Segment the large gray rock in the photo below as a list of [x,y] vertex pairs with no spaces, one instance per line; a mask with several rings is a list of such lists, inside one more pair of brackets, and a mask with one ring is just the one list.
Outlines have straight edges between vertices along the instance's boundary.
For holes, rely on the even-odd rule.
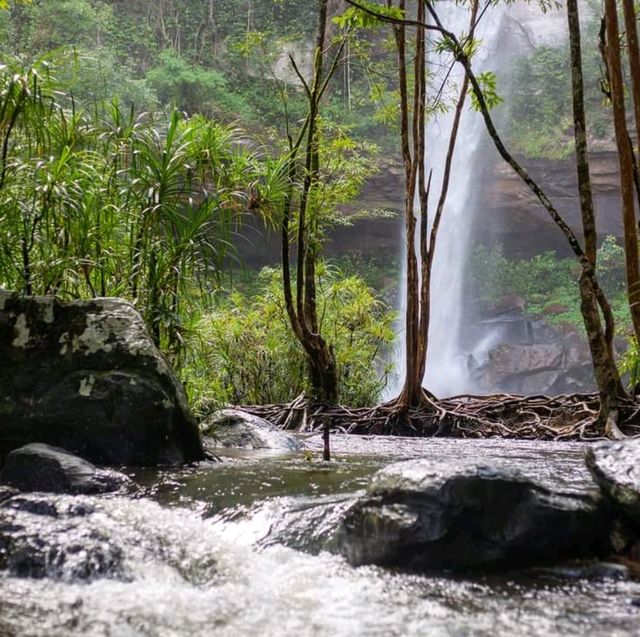
[[553,370],[539,372],[526,375],[520,380],[519,393],[524,395],[547,394],[551,392],[553,388],[561,377],[561,372]]
[[[530,342],[522,342],[522,335],[506,331],[501,323],[496,329],[501,331],[502,341],[488,351],[487,360],[472,373],[481,389],[490,392],[506,392],[525,395],[540,394],[558,395],[563,393],[592,391],[594,387],[592,367],[588,345],[572,326],[566,326],[567,334],[560,329],[553,329],[542,320],[532,321],[522,314],[521,321],[531,325],[529,332]],[[540,327],[533,327],[539,324],[546,325],[546,331]],[[544,338],[546,342],[537,342],[537,338]]]
[[496,346],[489,354],[489,364],[492,373],[501,377],[523,374],[535,373],[546,370],[553,370],[562,366],[563,354],[563,348],[561,344],[546,344],[518,345],[503,344]]
[[616,507],[640,530],[640,440],[618,441],[596,443],[589,447],[586,458],[587,464],[594,478],[606,495],[612,499]]
[[196,423],[189,410],[183,388],[147,333],[143,320],[131,304],[117,299],[98,299],[65,303],[49,297],[23,297],[0,290],[0,457],[10,450],[35,441],[61,446],[99,464],[132,465],[178,464],[203,458],[203,450]]
[[336,538],[337,549],[354,565],[377,564],[421,571],[435,569],[460,570],[479,569],[486,570],[519,568],[572,558],[605,555],[612,549],[611,526],[608,503],[602,498],[595,484],[586,485],[584,489],[552,490],[527,478],[514,469],[486,466],[471,461],[454,468],[451,463],[416,460],[391,465],[375,475],[365,495],[349,508],[340,525]]
[[263,419],[238,409],[225,409],[214,413],[201,424],[202,433],[211,440],[213,447],[249,449],[257,450],[262,449],[290,451],[299,451],[305,448],[302,442]]
[[133,490],[135,486],[127,476],[108,469],[99,469],[90,463],[62,449],[39,443],[32,443],[8,453],[0,475],[0,480],[8,486],[24,491],[37,491],[51,493],[84,494],[95,494]]

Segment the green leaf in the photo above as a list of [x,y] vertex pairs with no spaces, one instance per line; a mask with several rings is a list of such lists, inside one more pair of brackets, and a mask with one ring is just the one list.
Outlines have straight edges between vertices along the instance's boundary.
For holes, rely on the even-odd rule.
[[[9,8],[9,0],[0,0],[0,10],[5,10]],[[18,4],[26,5],[31,4],[32,0],[14,0],[15,3]]]
[[[488,71],[478,75],[477,79],[480,86],[485,103],[490,110],[502,103],[504,100],[497,92],[497,78],[494,72]],[[480,111],[480,104],[475,90],[471,94],[472,108],[477,111]]]
[[353,28],[372,28],[381,26],[384,22],[383,18],[389,18],[395,20],[402,20],[404,17],[404,11],[396,7],[388,7],[364,0],[360,0],[359,3],[363,8],[351,7],[342,14],[333,18],[333,22],[344,29]]

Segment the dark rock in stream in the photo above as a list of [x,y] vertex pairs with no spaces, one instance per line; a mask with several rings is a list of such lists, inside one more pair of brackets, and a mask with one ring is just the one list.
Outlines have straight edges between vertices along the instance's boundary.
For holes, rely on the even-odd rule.
[[0,569],[19,577],[63,579],[69,581],[81,580],[86,581],[101,577],[126,579],[122,550],[112,539],[107,531],[102,531],[84,522],[95,511],[89,503],[62,501],[47,497],[17,496],[0,502]]
[[263,419],[238,409],[224,409],[213,414],[201,424],[201,430],[206,437],[205,444],[213,449],[217,447],[262,450],[278,450],[291,452],[303,450],[305,446],[300,440],[285,432]]
[[62,302],[51,297],[25,297],[0,290],[0,460],[8,451],[32,442],[42,442],[62,447],[98,464],[109,465],[172,465],[203,459],[204,455],[197,425],[189,410],[183,388],[147,333],[144,322],[132,305],[119,299],[97,299],[85,301]]
[[587,450],[587,465],[594,478],[604,492],[614,503],[617,508],[630,520],[637,530],[640,530],[640,440],[596,442]]
[[108,469],[99,469],[90,463],[62,449],[43,444],[35,443],[20,448],[9,453],[0,474],[0,480],[10,486],[23,491],[37,491],[51,493],[86,494],[97,494],[118,491],[133,491],[133,483],[127,476]]
[[375,564],[419,571],[446,569],[455,571],[515,569],[574,558],[604,556],[612,550],[610,507],[595,485],[586,483],[583,489],[563,488],[560,480],[553,490],[530,479],[513,468],[482,465],[472,461],[454,463],[424,459],[394,464],[378,472],[373,478],[365,495],[349,508],[341,523],[335,539],[339,551],[354,565]]

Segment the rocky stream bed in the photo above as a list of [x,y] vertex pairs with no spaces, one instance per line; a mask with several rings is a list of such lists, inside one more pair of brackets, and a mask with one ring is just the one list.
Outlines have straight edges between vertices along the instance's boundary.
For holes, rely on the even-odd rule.
[[[424,463],[459,476],[461,466],[481,465],[524,476],[538,484],[560,489],[568,500],[597,497],[584,461],[585,445],[505,441],[423,440],[334,436],[335,461],[326,464],[295,451],[219,449],[221,462],[207,461],[180,469],[129,469],[124,471],[137,486],[136,493],[93,496],[4,492],[0,506],[0,635],[50,636],[57,635],[212,635],[634,635],[640,618],[640,585],[628,568],[604,555],[598,558],[544,562],[537,567],[512,570],[507,562],[497,572],[408,569],[401,566],[351,565],[352,555],[335,552],[334,531],[343,527],[347,512],[370,500],[382,481],[400,475],[412,482]],[[566,529],[550,522],[540,536],[561,542]],[[487,504],[509,517],[510,502],[498,500]],[[312,452],[320,449],[320,440],[312,437],[304,442]]]

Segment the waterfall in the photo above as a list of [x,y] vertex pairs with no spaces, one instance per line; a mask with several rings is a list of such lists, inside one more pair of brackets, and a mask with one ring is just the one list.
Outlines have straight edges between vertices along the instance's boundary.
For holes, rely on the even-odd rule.
[[[485,139],[484,123],[480,114],[471,109],[471,99],[469,95],[462,116],[455,153],[453,158],[449,191],[438,236],[432,281],[432,299],[428,357],[424,385],[438,396],[447,396],[476,390],[470,375],[469,360],[483,360],[494,341],[493,335],[489,333],[470,351],[465,351],[461,343],[463,323],[465,265],[470,248],[475,215],[474,176],[482,160],[482,143]],[[429,212],[431,223],[439,197],[454,108],[450,107],[447,112],[432,116],[427,127],[426,154],[426,174],[433,170]],[[482,43],[473,60],[474,70],[478,73],[486,70],[497,71],[499,64],[495,49],[505,13],[505,4],[499,4],[486,11],[476,29],[476,38]],[[432,78],[431,94],[445,84],[443,99],[452,101],[458,93],[465,74],[459,64],[452,65],[452,56],[448,53],[436,54],[430,46],[428,65]],[[453,2],[438,2],[440,16],[446,28],[458,34],[467,33],[469,28],[469,14],[466,8]],[[389,389],[389,395],[396,395],[402,384],[405,364],[404,337],[404,311],[406,307],[406,265],[403,257],[403,272],[400,309],[401,339],[396,355],[395,366],[400,375]]]

